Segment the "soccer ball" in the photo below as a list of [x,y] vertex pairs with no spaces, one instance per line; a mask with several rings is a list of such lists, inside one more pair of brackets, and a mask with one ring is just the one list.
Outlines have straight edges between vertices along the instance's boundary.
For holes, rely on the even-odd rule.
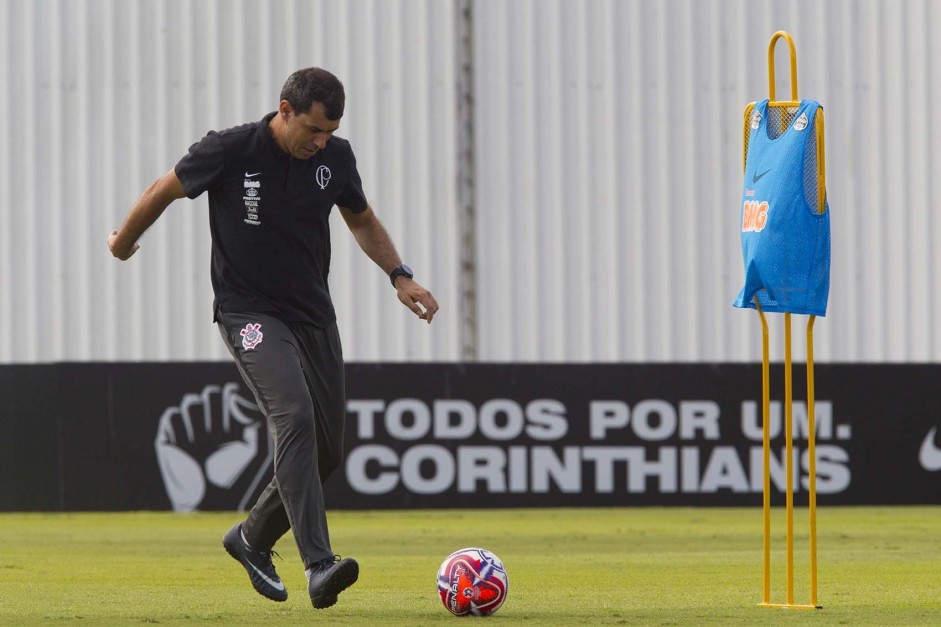
[[453,614],[459,616],[469,615],[486,616],[496,612],[503,604],[508,593],[508,576],[502,561],[494,554],[484,548],[464,548],[451,554],[442,562],[437,575],[437,586],[439,595],[444,606]]

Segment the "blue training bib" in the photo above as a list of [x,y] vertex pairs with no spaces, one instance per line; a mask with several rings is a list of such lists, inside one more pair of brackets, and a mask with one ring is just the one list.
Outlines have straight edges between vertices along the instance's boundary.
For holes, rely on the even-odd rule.
[[[751,130],[747,151],[741,215],[741,242],[745,273],[744,285],[733,305],[740,308],[755,308],[754,298],[756,294],[763,311],[825,316],[828,301],[830,264],[830,225],[829,208],[825,200],[823,213],[818,213],[818,168],[816,150],[816,114],[821,105],[814,100],[803,100],[793,113],[789,126],[774,138],[770,132],[768,99],[754,105],[750,122]],[[780,115],[781,111],[771,111],[772,116]]]

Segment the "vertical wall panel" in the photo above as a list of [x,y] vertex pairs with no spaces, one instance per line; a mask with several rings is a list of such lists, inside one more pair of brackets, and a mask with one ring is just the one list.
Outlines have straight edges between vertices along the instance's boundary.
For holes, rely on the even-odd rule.
[[[941,192],[941,125],[933,113],[941,97],[941,0],[663,0],[471,0],[474,124],[458,128],[459,1],[455,0],[286,0],[272,4],[245,0],[0,0],[0,82],[9,87],[0,96],[0,284],[0,361],[228,359],[211,325],[207,199],[176,202],[143,239],[141,252],[126,264],[111,259],[103,242],[144,188],[208,131],[255,120],[275,107],[282,82],[292,70],[311,65],[328,66],[345,81],[349,101],[339,134],[352,141],[369,199],[421,281],[433,289],[443,307],[433,326],[421,325],[397,302],[384,274],[358,250],[338,214],[332,221],[334,258],[331,277],[347,358],[354,360],[460,360],[462,291],[473,290],[477,302],[476,355],[483,361],[754,361],[760,354],[760,332],[755,314],[730,308],[742,280],[739,232],[742,110],[747,103],[767,96],[766,44],[774,30],[789,30],[797,44],[800,93],[825,105],[833,248],[829,315],[817,323],[817,358],[823,361],[935,361],[941,359],[941,335],[932,319],[941,305],[941,227],[936,200]],[[462,142],[473,131],[476,281],[461,284],[458,184]],[[783,44],[777,54],[779,94],[789,89]],[[802,318],[795,327],[795,358],[801,358]],[[781,338],[781,316],[772,316],[772,334]]]
[[[13,267],[15,255],[21,253],[20,249],[14,250],[14,210],[8,207],[0,210],[0,323],[12,324],[14,317],[14,287]],[[14,61],[16,39],[13,31],[12,8],[3,5],[3,16],[0,20],[0,85],[11,85]],[[10,98],[3,94],[0,98],[0,136],[6,144],[12,143],[15,112]],[[13,165],[11,161],[14,150],[11,146],[6,148],[0,147],[0,190],[5,190],[8,195],[12,190]],[[8,337],[7,344],[12,343],[13,339]]]
[[[925,210],[929,215],[926,239],[935,244],[941,236],[941,218],[938,214],[938,200],[941,196],[941,178],[939,174],[941,158],[941,122],[936,115],[926,113],[923,123],[923,130],[928,138],[924,161],[928,171],[925,179],[915,182],[925,189],[926,205]],[[934,112],[934,107],[929,105],[941,102],[941,81],[937,80],[941,73],[941,38],[935,36],[941,26],[941,2],[933,1],[928,3],[921,28],[926,39],[926,55],[919,63],[925,64],[922,79],[926,82],[928,94],[923,106],[927,112]],[[934,322],[936,312],[941,311],[941,289],[937,289],[941,281],[941,246],[932,245],[929,261],[928,293],[929,297],[926,326],[924,330],[924,344],[929,346],[929,359],[936,362],[941,354],[941,331]]]

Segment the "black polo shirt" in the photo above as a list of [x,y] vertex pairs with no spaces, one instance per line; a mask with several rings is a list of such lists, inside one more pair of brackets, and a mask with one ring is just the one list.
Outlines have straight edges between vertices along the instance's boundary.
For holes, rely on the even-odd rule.
[[178,162],[174,169],[189,199],[208,191],[212,242],[211,278],[217,307],[226,312],[253,312],[273,314],[286,321],[305,321],[323,327],[337,320],[327,284],[331,253],[328,217],[334,205],[345,207],[357,213],[367,210],[367,202],[349,141],[333,136],[325,147],[308,160],[293,159],[276,145],[268,126],[275,112],[256,122],[220,131],[211,131]]

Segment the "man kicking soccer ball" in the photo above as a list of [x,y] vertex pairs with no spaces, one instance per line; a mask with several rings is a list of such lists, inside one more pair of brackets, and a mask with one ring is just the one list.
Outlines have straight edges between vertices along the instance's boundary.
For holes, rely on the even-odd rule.
[[272,547],[290,528],[306,568],[309,595],[315,608],[329,608],[358,577],[358,562],[337,557],[330,546],[322,484],[342,461],[345,412],[344,367],[336,317],[327,282],[330,259],[329,213],[336,205],[362,250],[388,274],[400,301],[429,324],[439,307],[431,292],[414,281],[412,271],[401,260],[390,237],[366,201],[351,144],[335,135],[346,103],[343,85],[333,74],[317,67],[292,73],[284,85],[277,110],[257,122],[207,134],[171,170],[148,187],[129,212],[120,229],[109,234],[108,244],[113,256],[125,261],[139,249],[138,239],[174,200],[209,192],[212,251],[211,277],[215,295],[214,320],[259,408],[266,414],[275,446],[274,477],[242,523],[236,524],[223,536],[224,549],[245,568],[256,591],[270,599],[283,602],[289,596],[271,561]]

